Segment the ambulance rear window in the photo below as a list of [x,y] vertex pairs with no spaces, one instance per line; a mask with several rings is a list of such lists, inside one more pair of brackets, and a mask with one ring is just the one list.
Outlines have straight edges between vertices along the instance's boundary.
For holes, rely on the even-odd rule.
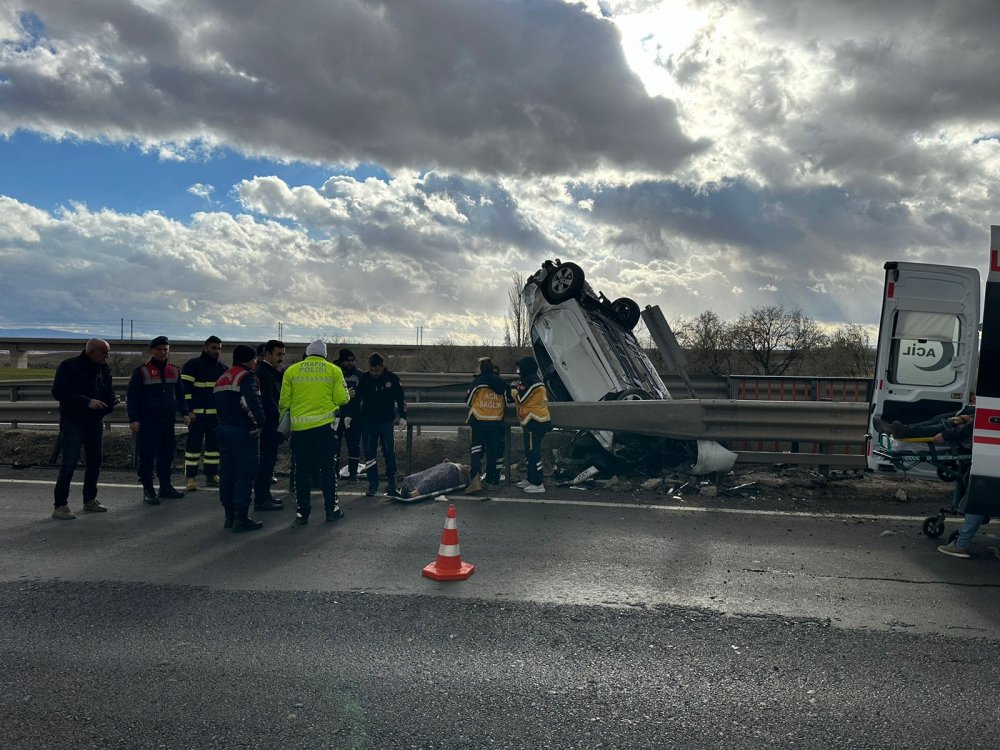
[[953,365],[960,353],[961,329],[959,318],[953,315],[936,313],[899,311],[894,322],[889,377],[890,382],[902,385],[942,387],[954,383],[958,377]]

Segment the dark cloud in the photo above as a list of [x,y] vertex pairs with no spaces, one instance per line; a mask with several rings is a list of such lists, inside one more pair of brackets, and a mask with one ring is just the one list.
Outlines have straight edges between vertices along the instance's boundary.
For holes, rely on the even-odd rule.
[[24,51],[0,47],[0,131],[27,128],[56,133],[183,143],[192,140],[226,143],[250,153],[335,163],[370,161],[388,166],[445,167],[488,173],[569,173],[605,166],[670,171],[702,146],[681,133],[672,101],[648,95],[626,63],[614,25],[560,0],[477,2],[454,0],[296,3],[181,0],[149,9],[127,0],[31,0],[23,4],[46,30],[40,46]]

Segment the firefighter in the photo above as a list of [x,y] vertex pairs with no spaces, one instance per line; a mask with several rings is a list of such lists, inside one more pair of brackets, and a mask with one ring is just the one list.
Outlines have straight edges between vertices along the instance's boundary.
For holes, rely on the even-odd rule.
[[218,379],[227,369],[220,359],[223,342],[214,334],[205,340],[201,354],[185,363],[181,371],[185,402],[189,410],[194,416],[187,437],[185,451],[185,461],[186,491],[194,491],[198,489],[197,475],[200,461],[202,461],[207,486],[219,486],[219,450],[216,430],[218,423],[216,409],[213,398],[213,390]]
[[504,434],[505,395],[509,386],[496,373],[492,362],[487,356],[478,359],[478,373],[474,378],[467,394],[466,402],[469,408],[467,421],[471,429],[471,465],[470,482],[464,493],[471,494],[481,491],[483,487],[481,476],[483,460],[486,462],[486,484],[499,485],[498,455]]

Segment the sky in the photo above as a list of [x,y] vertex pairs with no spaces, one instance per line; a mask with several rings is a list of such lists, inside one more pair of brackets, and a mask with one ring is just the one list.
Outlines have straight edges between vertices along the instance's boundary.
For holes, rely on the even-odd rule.
[[986,267],[990,222],[1000,223],[1000,80],[996,68],[1000,5],[993,0],[591,0],[573,3],[560,0],[300,0],[0,0],[0,329],[47,328],[108,336],[126,334],[255,341],[279,335],[289,341],[502,344],[512,276],[531,274],[550,257],[579,263],[595,290],[659,307],[675,323],[710,309],[728,321],[758,306],[797,308],[824,326],[878,323],[885,260]]

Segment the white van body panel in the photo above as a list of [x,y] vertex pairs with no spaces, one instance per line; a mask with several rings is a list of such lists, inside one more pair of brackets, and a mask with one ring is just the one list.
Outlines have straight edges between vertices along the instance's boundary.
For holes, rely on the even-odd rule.
[[990,516],[1000,515],[1000,226],[993,225],[991,229],[989,267],[983,312],[982,345],[980,350],[976,391],[977,399],[973,438],[973,449],[966,512]]
[[[885,263],[886,272],[874,379],[869,413],[867,462],[871,470],[894,471],[892,464],[872,453],[872,441],[878,436],[870,421],[877,415],[890,422],[914,423],[948,412],[956,412],[968,402],[978,359],[978,331],[980,316],[980,274],[975,268],[897,262]],[[934,469],[928,465],[922,465],[933,476]]]

